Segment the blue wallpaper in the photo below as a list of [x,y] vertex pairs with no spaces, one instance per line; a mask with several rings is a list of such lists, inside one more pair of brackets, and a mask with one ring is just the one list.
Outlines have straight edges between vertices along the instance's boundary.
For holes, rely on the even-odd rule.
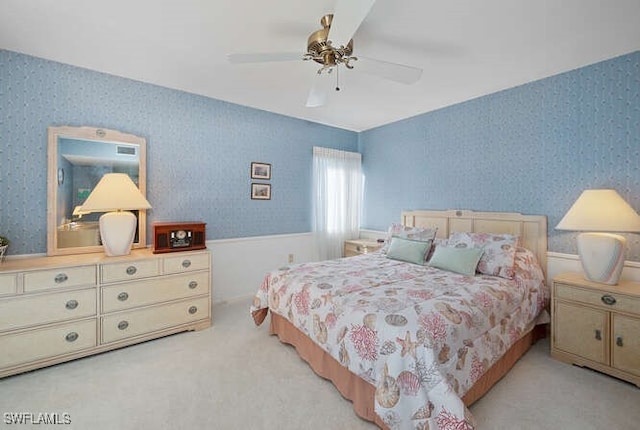
[[[363,228],[384,229],[405,209],[452,209],[463,208],[481,211],[517,211],[522,213],[547,215],[549,227],[549,250],[576,254],[575,233],[555,231],[555,226],[585,188],[615,188],[636,211],[640,210],[640,51],[472,100],[361,133],[359,143],[366,178]],[[630,247],[629,260],[640,261],[640,235],[626,234]]]
[[[461,208],[491,211],[516,211],[549,216],[549,250],[576,254],[575,233],[554,231],[554,227],[584,188],[615,188],[636,210],[640,210],[640,52],[634,53],[435,111],[358,134],[301,120],[11,52],[0,50],[0,234],[11,238],[10,255],[46,252],[46,205],[47,127],[53,125],[84,125],[108,128],[143,136],[147,139],[148,197],[153,207],[148,220],[201,220],[207,223],[209,239],[303,232],[310,231],[311,148],[315,145],[362,152],[365,177],[363,228],[384,229],[405,209],[438,209]],[[272,201],[256,201],[249,198],[251,160],[272,163]],[[630,244],[629,260],[640,261],[640,235],[626,234]]]
[[[147,138],[147,195],[152,206],[148,220],[200,220],[207,223],[208,239],[304,232],[310,231],[312,146],[323,146],[352,151],[358,150],[356,133],[169,89],[28,56],[0,49],[0,234],[11,239],[10,254],[46,253],[47,147],[47,126],[60,125],[104,127]],[[272,163],[272,201],[250,200],[250,165],[252,161]]]

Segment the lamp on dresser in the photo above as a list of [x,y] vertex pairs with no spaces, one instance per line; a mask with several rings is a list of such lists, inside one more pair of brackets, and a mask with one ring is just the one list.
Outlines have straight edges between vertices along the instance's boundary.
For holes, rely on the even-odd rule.
[[592,281],[612,285],[617,285],[625,260],[626,240],[622,235],[612,233],[629,232],[640,232],[640,217],[632,207],[613,189],[592,189],[585,190],[571,207],[556,227],[557,230],[564,230],[581,231],[577,238],[578,251],[585,278]]
[[81,211],[85,213],[94,212],[106,212],[99,218],[99,229],[105,253],[108,256],[129,255],[134,237],[137,224],[137,217],[129,210],[139,210],[148,209],[152,207],[127,174],[117,173],[108,173],[103,176],[81,207]]

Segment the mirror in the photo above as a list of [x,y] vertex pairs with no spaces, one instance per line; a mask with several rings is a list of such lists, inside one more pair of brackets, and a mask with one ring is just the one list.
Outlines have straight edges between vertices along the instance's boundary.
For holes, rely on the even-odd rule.
[[[79,209],[103,175],[107,173],[127,173],[138,187],[142,195],[146,197],[146,142],[144,138],[112,130],[87,127],[63,127],[48,127],[48,178],[47,255],[77,254],[103,251],[100,237],[98,221],[102,213],[85,213]],[[133,248],[141,248],[146,246],[146,211],[131,211],[137,216],[138,222]]]

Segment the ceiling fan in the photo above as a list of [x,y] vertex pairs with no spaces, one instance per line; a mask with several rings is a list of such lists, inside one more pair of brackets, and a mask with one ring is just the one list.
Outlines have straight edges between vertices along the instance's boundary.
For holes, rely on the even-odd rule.
[[[337,75],[339,67],[343,66],[347,69],[355,69],[403,84],[411,84],[419,80],[422,73],[422,69],[415,67],[385,61],[353,56],[353,36],[373,6],[376,0],[337,0],[335,12],[322,17],[320,21],[323,28],[314,32],[308,37],[306,53],[290,52],[256,53],[237,53],[228,55],[228,60],[233,64],[248,63],[303,60],[307,61],[312,60],[322,65],[317,72],[317,76],[311,89],[306,103],[307,107],[323,106],[330,88],[326,77],[335,70]],[[339,84],[334,88],[339,92]]]

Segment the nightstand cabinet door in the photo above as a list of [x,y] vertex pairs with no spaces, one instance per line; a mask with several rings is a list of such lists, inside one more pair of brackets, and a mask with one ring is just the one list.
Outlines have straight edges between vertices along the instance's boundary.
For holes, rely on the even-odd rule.
[[607,363],[608,350],[607,346],[609,342],[608,316],[606,312],[558,301],[555,304],[554,334],[555,344],[557,349],[594,361],[605,364]]
[[612,366],[621,370],[640,376],[640,319],[616,314],[613,314],[613,328],[612,332],[613,340]]

